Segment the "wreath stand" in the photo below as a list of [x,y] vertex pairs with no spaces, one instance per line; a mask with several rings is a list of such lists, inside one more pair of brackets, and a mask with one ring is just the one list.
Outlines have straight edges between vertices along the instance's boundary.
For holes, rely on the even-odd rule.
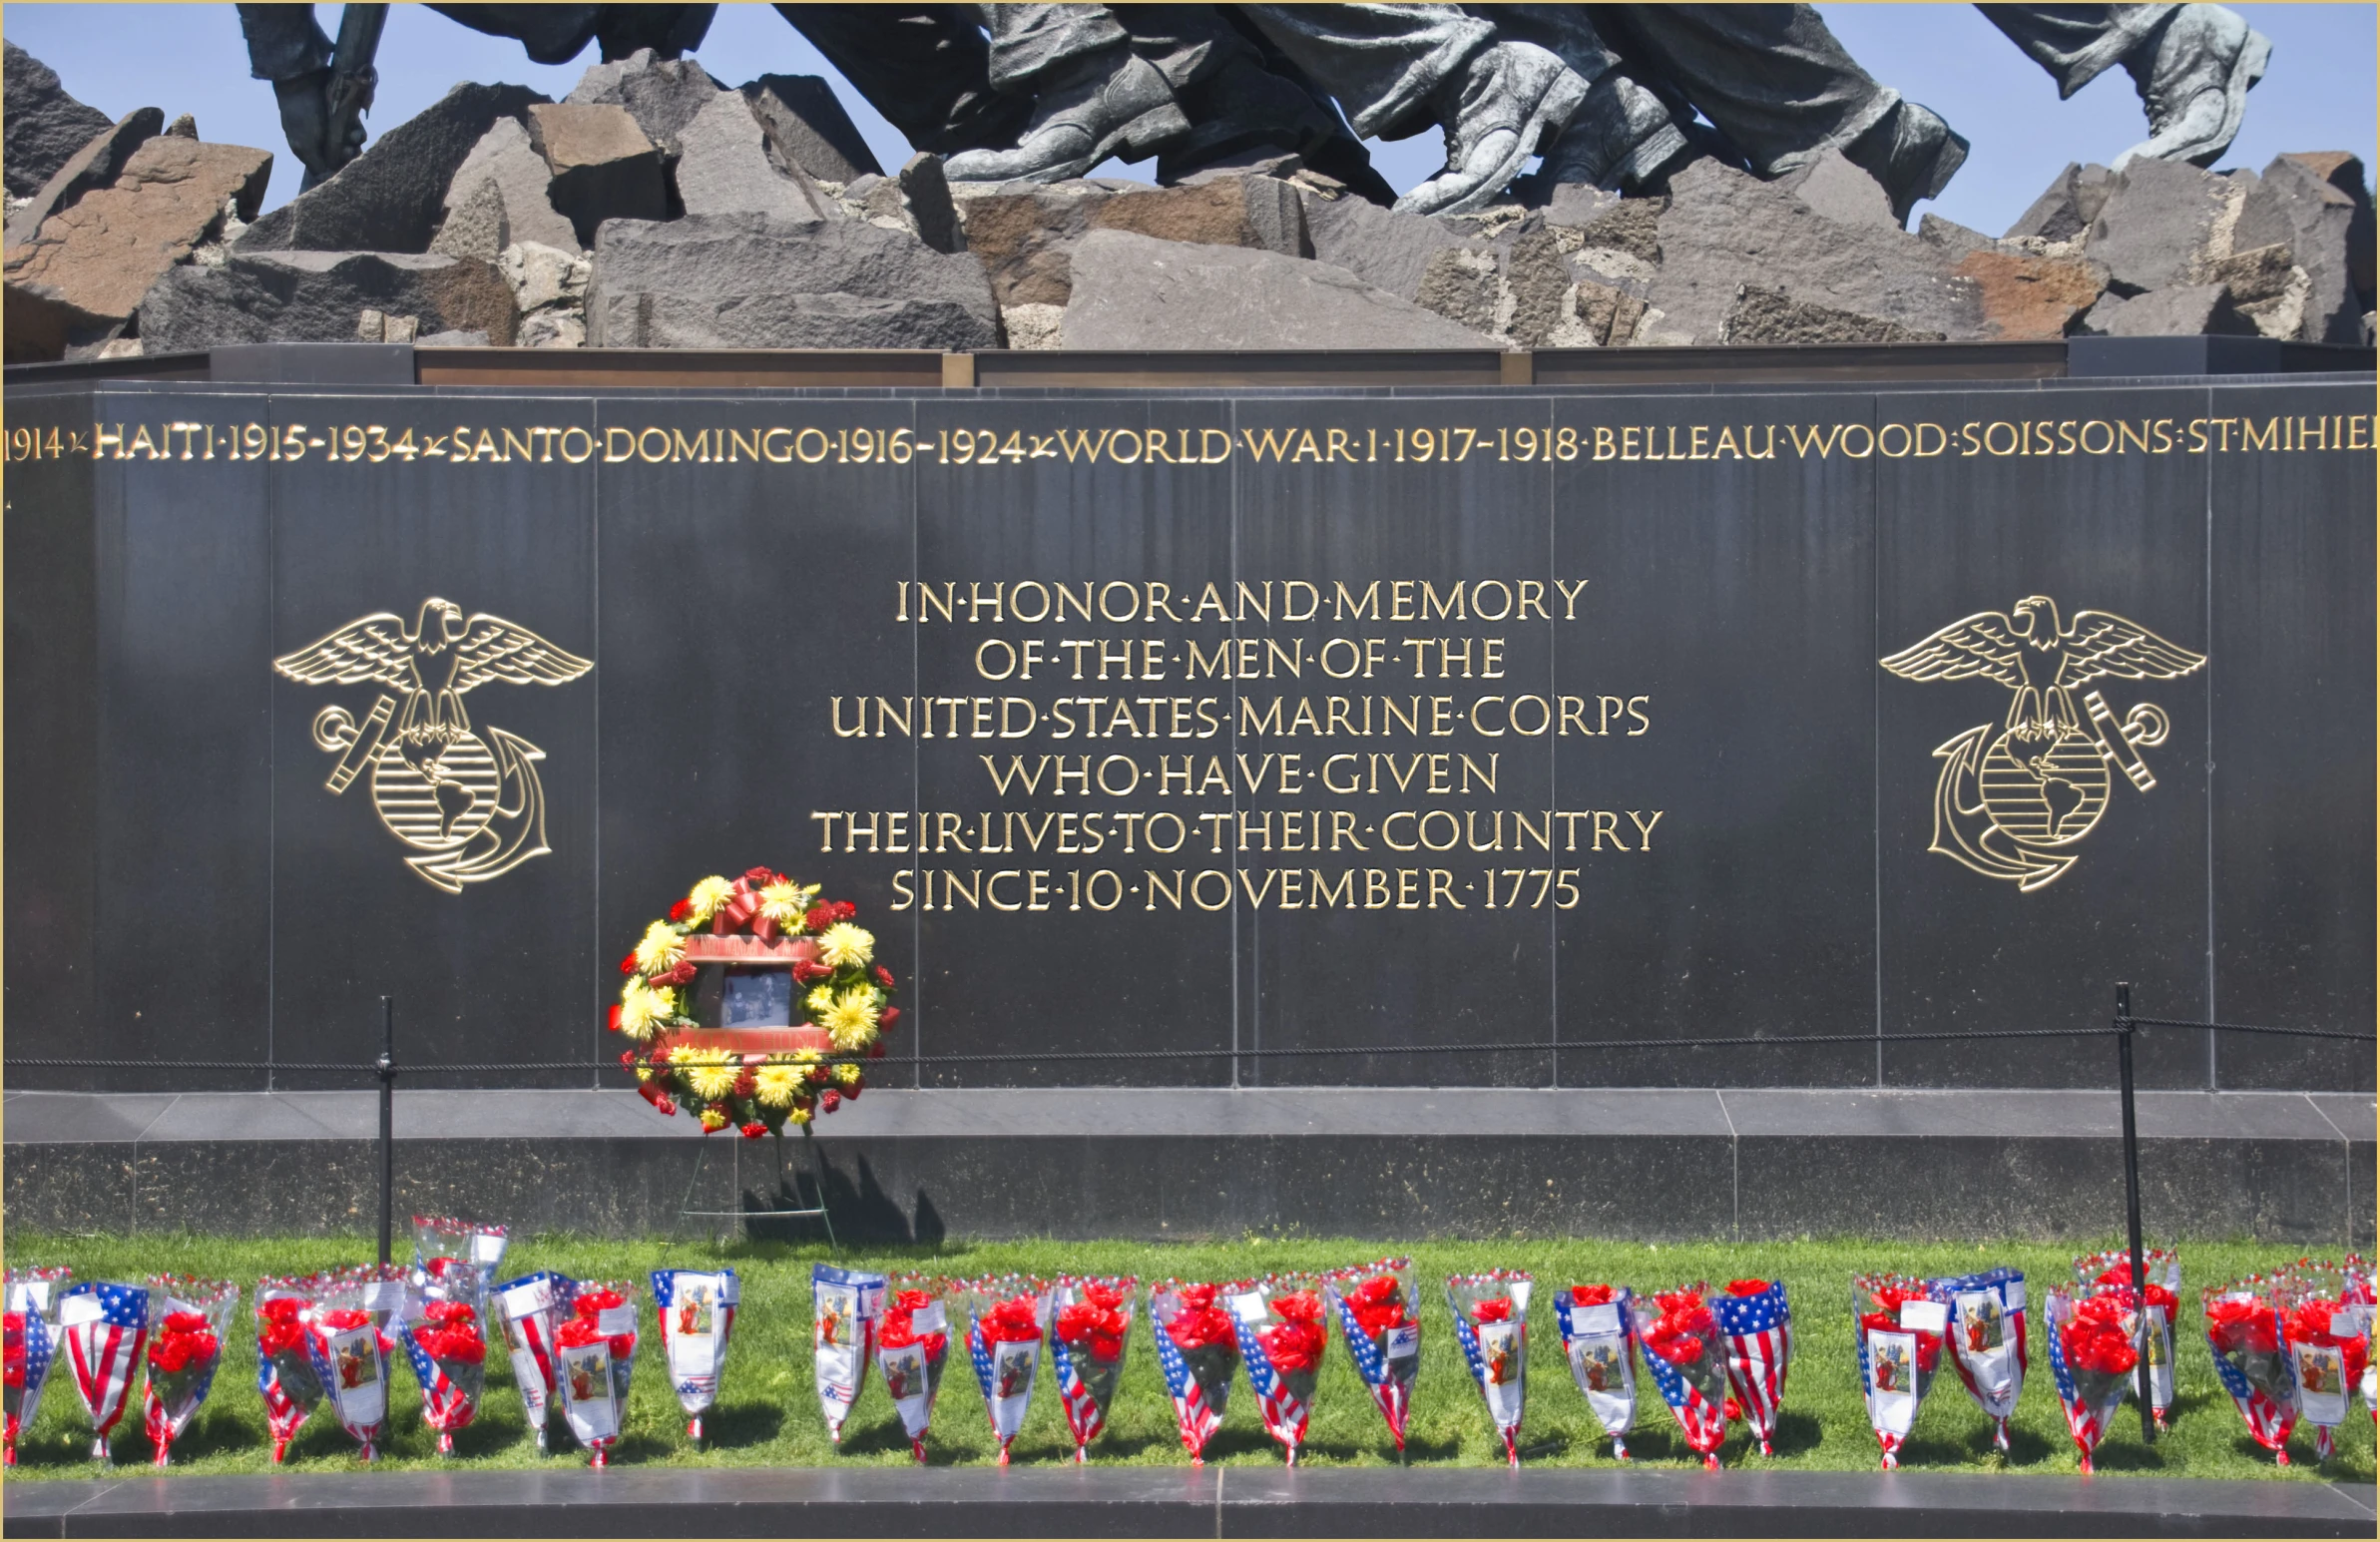
[[731,1218],[739,1221],[816,1218],[824,1226],[830,1250],[839,1255],[839,1244],[833,1230],[826,1199],[826,1169],[812,1127],[804,1125],[802,1138],[810,1157],[810,1177],[816,1204],[803,1207],[799,1190],[799,1175],[791,1170],[786,1159],[784,1138],[781,1131],[771,1132],[776,1161],[773,1193],[790,1197],[792,1207],[766,1210],[741,1209],[721,1211],[689,1209],[712,1148],[711,1137],[705,1137],[669,1241],[675,1244],[688,1221]]

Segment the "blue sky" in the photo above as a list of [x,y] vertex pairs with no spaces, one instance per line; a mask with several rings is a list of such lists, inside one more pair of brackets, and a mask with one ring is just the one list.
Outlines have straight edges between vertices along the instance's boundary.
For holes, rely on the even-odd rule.
[[[2143,121],[2129,76],[2113,69],[2070,102],[2060,103],[2054,85],[1969,5],[1856,4],[1819,6],[1839,37],[1875,76],[1941,113],[1974,144],[1971,157],[1941,201],[1920,207],[1992,234],[2008,227],[2069,160],[2107,160],[2144,135]],[[261,146],[277,152],[268,207],[294,195],[299,173],[282,142],[269,86],[248,80],[237,18],[230,4],[10,4],[0,7],[0,31],[59,71],[69,92],[114,116],[144,105],[195,115],[206,139]],[[2375,159],[2375,5],[2238,5],[2274,43],[2271,69],[2251,98],[2244,130],[2222,166],[2262,167],[2278,152],[2345,148]],[[416,6],[397,5],[378,56],[382,80],[372,127],[399,123],[462,80],[521,82],[560,98],[596,55],[559,67],[532,66],[515,44],[474,33]],[[903,141],[767,5],[726,4],[698,55],[714,76],[732,85],[769,72],[825,74],[888,169],[907,155]],[[1442,147],[1432,134],[1372,148],[1383,175],[1402,190],[1435,171]],[[337,6],[317,9],[325,30],[336,30]]]

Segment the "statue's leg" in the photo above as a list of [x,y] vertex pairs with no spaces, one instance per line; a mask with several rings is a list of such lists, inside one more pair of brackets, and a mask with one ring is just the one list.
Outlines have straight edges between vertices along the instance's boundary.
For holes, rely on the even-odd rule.
[[944,170],[953,181],[1054,181],[1081,176],[1112,155],[1134,160],[1154,155],[1188,135],[1190,126],[1163,72],[1135,51],[1131,37],[1104,4],[987,4],[979,7],[990,35],[989,82],[998,91],[1032,96],[1032,113],[1014,149],[972,151],[951,158]]
[[954,5],[782,4],[776,8],[880,114],[917,149],[947,156],[964,150],[1013,146],[1030,115],[1031,103],[990,89],[989,50],[971,7]]
[[2214,4],[2065,5],[1994,4],[1979,6],[1989,19],[2058,80],[2062,96],[2069,96],[2113,64],[2122,63],[2133,78],[2149,123],[2150,138],[2116,157],[2111,164],[2119,170],[2137,159],[2171,160],[2208,167],[2226,151],[2243,123],[2246,93],[2259,81],[2269,60],[2270,42],[2236,13]]
[[1553,53],[1590,85],[1588,96],[1550,149],[1534,182],[1544,193],[1561,184],[1581,184],[1632,194],[1661,192],[1668,175],[1705,151],[1686,132],[1694,111],[1680,99],[1672,102],[1645,83],[1595,26],[1592,6],[1569,4],[1511,4],[1476,11],[1497,26],[1500,36],[1533,43]]
[[1976,8],[2057,81],[2062,99],[2069,98],[2103,72],[2132,54],[2177,6],[2169,4],[2101,5],[1980,4]]
[[315,21],[311,4],[240,4],[236,7],[249,55],[252,78],[273,83],[284,135],[291,151],[315,181],[338,170],[324,142],[330,118],[325,93],[330,77],[331,42]]
[[700,46],[716,12],[715,4],[604,4],[593,7],[599,13],[596,34],[604,61],[624,60],[640,50],[652,49],[660,59],[677,60]]
[[596,35],[599,5],[495,4],[431,4],[427,8],[476,32],[519,41],[532,62],[558,66],[576,57]]

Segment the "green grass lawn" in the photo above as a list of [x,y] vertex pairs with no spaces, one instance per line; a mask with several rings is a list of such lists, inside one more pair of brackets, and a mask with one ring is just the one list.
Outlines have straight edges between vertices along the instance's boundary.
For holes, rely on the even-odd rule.
[[[619,1463],[706,1466],[897,1465],[912,1460],[896,1414],[872,1371],[839,1449],[829,1442],[810,1379],[808,1271],[813,1262],[949,1273],[1121,1274],[1224,1281],[1274,1271],[1365,1265],[1386,1251],[1376,1244],[1254,1238],[1212,1246],[1035,1242],[844,1252],[770,1244],[677,1245],[553,1236],[518,1239],[506,1261],[506,1276],[537,1270],[639,1282],[644,1333]],[[1408,1458],[1417,1465],[1491,1465],[1503,1459],[1437,1289],[1447,1274],[1500,1267],[1533,1271],[1541,1288],[1599,1280],[1647,1289],[1750,1276],[1784,1279],[1794,1306],[1798,1342],[1773,1458],[1750,1452],[1740,1423],[1721,1454],[1728,1466],[1872,1471],[1878,1454],[1857,1387],[1848,1280],[1872,1269],[1936,1276],[2010,1263],[2027,1271],[2034,1311],[2034,1357],[2006,1459],[1991,1450],[1990,1424],[1947,1368],[1938,1377],[1901,1456],[1907,1470],[2073,1473],[2077,1465],[2040,1339],[2040,1301],[2077,1253],[2115,1244],[1984,1247],[1846,1242],[1681,1246],[1533,1241],[1428,1244],[1411,1249],[1424,1282],[1422,1362],[1408,1429]],[[2098,1458],[2103,1473],[2373,1482],[2374,1427],[2359,1403],[2341,1432],[2340,1455],[2318,1470],[2308,1427],[2299,1427],[2286,1469],[2254,1445],[2216,1378],[2194,1316],[2199,1286],[2290,1260],[2287,1249],[2249,1244],[2183,1245],[2183,1315],[2173,1432],[2145,1446],[2129,1403]],[[10,1265],[70,1265],[84,1281],[180,1272],[240,1282],[369,1261],[370,1244],[359,1239],[228,1240],[189,1236],[89,1239],[19,1233],[8,1239]],[[644,1276],[662,1264],[737,1269],[743,1297],[707,1448],[692,1450],[664,1370]],[[246,1298],[210,1403],[177,1444],[173,1472],[261,1472],[270,1467]],[[1549,1303],[1533,1311],[1525,1463],[1609,1468],[1609,1446],[1570,1376]],[[1116,1464],[1187,1465],[1144,1313],[1135,1320],[1120,1390],[1093,1459]],[[1380,1466],[1395,1462],[1393,1446],[1333,1327],[1301,1465]],[[558,1420],[553,1454],[540,1457],[529,1437],[498,1338],[479,1419],[457,1437],[458,1461],[479,1468],[583,1465]],[[64,1363],[55,1368],[36,1424],[21,1440],[17,1479],[92,1476],[88,1423]],[[996,1451],[972,1374],[954,1350],[927,1443],[935,1464],[989,1463]],[[392,1470],[439,1466],[409,1370],[392,1372],[394,1416],[379,1466]],[[1242,1375],[1207,1454],[1210,1463],[1279,1464]],[[1642,1369],[1637,1432],[1628,1441],[1640,1469],[1698,1466]],[[1047,1362],[1012,1460],[1029,1466],[1071,1460],[1072,1448]],[[353,1471],[356,1447],[321,1407],[290,1448],[288,1471]],[[127,1471],[147,1469],[137,1390],[114,1447]]]

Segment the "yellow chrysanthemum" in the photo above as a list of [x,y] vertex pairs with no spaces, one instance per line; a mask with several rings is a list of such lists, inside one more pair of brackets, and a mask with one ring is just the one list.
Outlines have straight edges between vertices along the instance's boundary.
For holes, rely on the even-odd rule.
[[700,1114],[700,1122],[706,1133],[714,1133],[720,1129],[725,1128],[728,1123],[726,1115],[715,1109],[707,1108]]
[[676,967],[684,955],[684,936],[669,922],[659,921],[653,923],[636,946],[633,956],[638,969],[647,976],[662,974]]
[[760,890],[760,914],[779,927],[796,933],[801,929],[806,908],[803,889],[789,881],[769,883]]
[[762,1105],[773,1108],[785,1108],[791,1105],[802,1080],[802,1073],[791,1064],[771,1064],[761,1067],[755,1074],[755,1098]]
[[788,1124],[799,1126],[811,1123],[813,1116],[813,1110],[806,1104],[798,1104],[787,1111],[786,1120]]
[[863,1068],[856,1064],[846,1064],[835,1068],[836,1081],[843,1087],[847,1088],[857,1085],[863,1077]]
[[650,1038],[657,1029],[666,1025],[675,1015],[675,992],[669,988],[653,988],[640,977],[629,981],[622,991],[620,1026],[625,1035],[641,1042]]
[[824,1015],[832,1009],[835,1000],[831,987],[820,985],[811,990],[804,999],[805,1007],[813,1021],[823,1024]]
[[836,999],[820,1019],[819,1026],[826,1029],[835,1048],[846,1053],[865,1048],[874,1038],[878,1016],[874,991],[866,987],[855,987]]
[[687,900],[692,912],[689,919],[696,924],[707,924],[733,893],[732,886],[728,880],[715,875],[703,878],[690,890]]
[[695,1094],[707,1102],[725,1098],[732,1090],[741,1070],[740,1063],[725,1050],[690,1050],[677,1055],[673,1061],[685,1074]]
[[824,930],[819,939],[821,959],[831,967],[864,967],[871,961],[874,939],[871,933],[848,922],[838,922]]

